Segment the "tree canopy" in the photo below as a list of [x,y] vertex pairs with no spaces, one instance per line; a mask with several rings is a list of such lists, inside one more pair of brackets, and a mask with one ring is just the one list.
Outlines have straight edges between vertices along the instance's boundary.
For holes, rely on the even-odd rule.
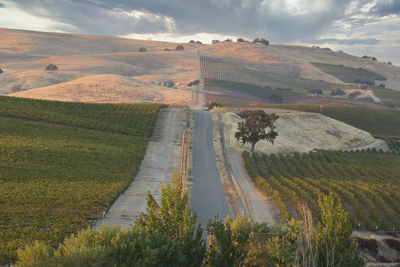
[[[253,152],[255,146],[258,141],[263,140],[267,140],[273,144],[275,139],[279,134],[275,131],[275,127],[276,128],[274,124],[279,117],[276,113],[267,114],[262,110],[257,111],[251,111],[246,113],[246,120],[238,123],[238,132],[235,133],[235,138],[239,141],[240,139],[243,144],[247,143],[251,143],[251,151]],[[269,129],[268,133],[265,129]]]

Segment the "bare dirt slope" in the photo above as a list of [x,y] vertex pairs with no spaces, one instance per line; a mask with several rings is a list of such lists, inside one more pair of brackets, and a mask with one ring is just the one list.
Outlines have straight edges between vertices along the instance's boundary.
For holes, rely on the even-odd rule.
[[109,226],[117,224],[122,227],[126,227],[132,224],[134,220],[140,213],[145,211],[146,203],[146,195],[149,190],[158,202],[161,196],[160,184],[171,182],[172,172],[179,172],[180,164],[180,138],[185,126],[185,113],[183,109],[167,109],[161,110],[152,139],[149,143],[146,152],[145,157],[140,166],[139,172],[129,187],[114,203],[105,217],[95,225],[100,228],[103,223]]
[[[362,146],[366,146],[375,142],[375,139],[368,133],[359,129],[320,114],[299,112],[295,111],[266,109],[266,113],[277,113],[280,117],[276,123],[278,135],[273,145],[266,141],[261,141],[255,146],[255,151],[269,154],[276,153],[290,153],[299,152],[301,153],[310,151],[314,149],[322,149],[331,150],[355,148]],[[229,112],[222,115],[225,126],[225,131],[227,146],[232,148],[237,151],[250,150],[250,144],[243,145],[235,140],[234,135],[237,130],[237,123],[242,120],[238,115]]]

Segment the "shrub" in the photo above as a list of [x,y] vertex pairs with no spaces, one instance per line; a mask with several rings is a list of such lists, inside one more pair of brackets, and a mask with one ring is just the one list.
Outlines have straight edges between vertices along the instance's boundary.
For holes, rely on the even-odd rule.
[[16,84],[18,85],[14,85],[11,89],[12,94],[13,93],[18,92],[22,90],[22,85],[20,84]]
[[4,72],[3,71],[0,67],[0,74]]
[[179,45],[175,47],[177,48],[174,50],[179,51],[184,50],[184,46],[183,45]]
[[56,65],[50,64],[46,66],[45,70],[48,71],[57,71],[58,69],[58,67]]
[[348,98],[353,99],[361,94],[361,92],[359,91],[355,91],[351,93],[350,93],[348,97]]
[[283,102],[283,98],[282,96],[277,94],[273,94],[270,98],[271,100],[277,103],[281,103]]
[[172,50],[168,48],[164,48],[163,52],[164,51],[170,51]]
[[165,234],[157,233],[148,234],[144,231],[133,228],[120,230],[117,226],[110,228],[104,227],[100,230],[89,229],[65,239],[64,244],[60,245],[57,250],[45,245],[44,243],[36,241],[34,245],[18,250],[18,259],[17,266],[78,266],[76,267],[85,266],[183,266],[191,261],[183,254],[182,244],[172,239],[168,238]]
[[144,47],[140,47],[138,50],[138,52],[147,52],[147,49]]
[[311,94],[322,95],[323,93],[322,89],[311,89],[307,91]]
[[188,84],[187,86],[193,86],[201,84],[200,83],[200,82],[198,79],[189,83]]
[[269,46],[269,41],[263,38],[259,39],[261,38],[255,38],[253,41],[253,43],[259,43],[263,44],[267,46]]
[[212,44],[216,44],[221,42],[218,40],[212,40]]
[[165,87],[172,88],[175,86],[175,82],[172,80],[165,80],[167,81],[163,81],[162,85]]
[[217,102],[212,102],[210,103],[206,103],[205,107],[206,107],[210,110],[214,108],[215,107],[222,107],[222,104],[216,103]]
[[332,96],[337,96],[337,95],[341,96],[347,94],[341,89],[335,89],[337,90],[332,90],[330,94]]
[[246,41],[242,38],[238,38],[237,41],[238,42],[244,42]]

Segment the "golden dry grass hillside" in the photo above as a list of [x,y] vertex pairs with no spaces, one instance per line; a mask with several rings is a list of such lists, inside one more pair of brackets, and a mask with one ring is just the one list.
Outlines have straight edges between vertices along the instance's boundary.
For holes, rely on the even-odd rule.
[[[190,105],[194,88],[188,87],[188,83],[197,79],[198,58],[197,53],[231,63],[238,63],[253,69],[292,76],[324,81],[337,84],[343,82],[315,67],[310,62],[320,62],[343,65],[356,68],[364,68],[385,75],[387,87],[400,91],[400,68],[334,51],[297,46],[277,45],[268,46],[250,43],[222,43],[214,45],[182,44],[111,37],[39,32],[5,29],[0,29],[0,67],[4,72],[0,74],[0,94],[9,94],[22,97],[74,101],[101,102],[157,102]],[[59,68],[54,71],[45,71],[48,64],[54,64]],[[179,44],[184,46],[184,51],[174,51]],[[146,48],[147,52],[138,52],[141,47]],[[168,81],[173,81],[173,85],[168,85]]]

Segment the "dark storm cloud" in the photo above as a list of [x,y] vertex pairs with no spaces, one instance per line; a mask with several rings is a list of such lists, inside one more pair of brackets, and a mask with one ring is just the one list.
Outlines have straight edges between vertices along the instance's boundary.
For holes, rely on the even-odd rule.
[[[36,15],[48,17],[74,27],[59,30],[72,31],[78,33],[85,33],[107,35],[126,35],[136,33],[150,33],[171,32],[182,35],[203,32],[241,36],[246,38],[265,37],[278,42],[288,42],[315,39],[332,29],[332,24],[336,22],[345,22],[353,27],[363,26],[368,19],[362,18],[352,18],[353,15],[361,14],[360,10],[364,5],[372,2],[372,0],[305,0],[299,1],[285,0],[128,0],[18,0],[14,1],[23,9]],[[393,14],[399,11],[400,0],[380,0],[366,12],[376,17],[387,14]],[[347,9],[353,5],[353,10],[349,13]],[[133,13],[132,9],[143,13]]]

